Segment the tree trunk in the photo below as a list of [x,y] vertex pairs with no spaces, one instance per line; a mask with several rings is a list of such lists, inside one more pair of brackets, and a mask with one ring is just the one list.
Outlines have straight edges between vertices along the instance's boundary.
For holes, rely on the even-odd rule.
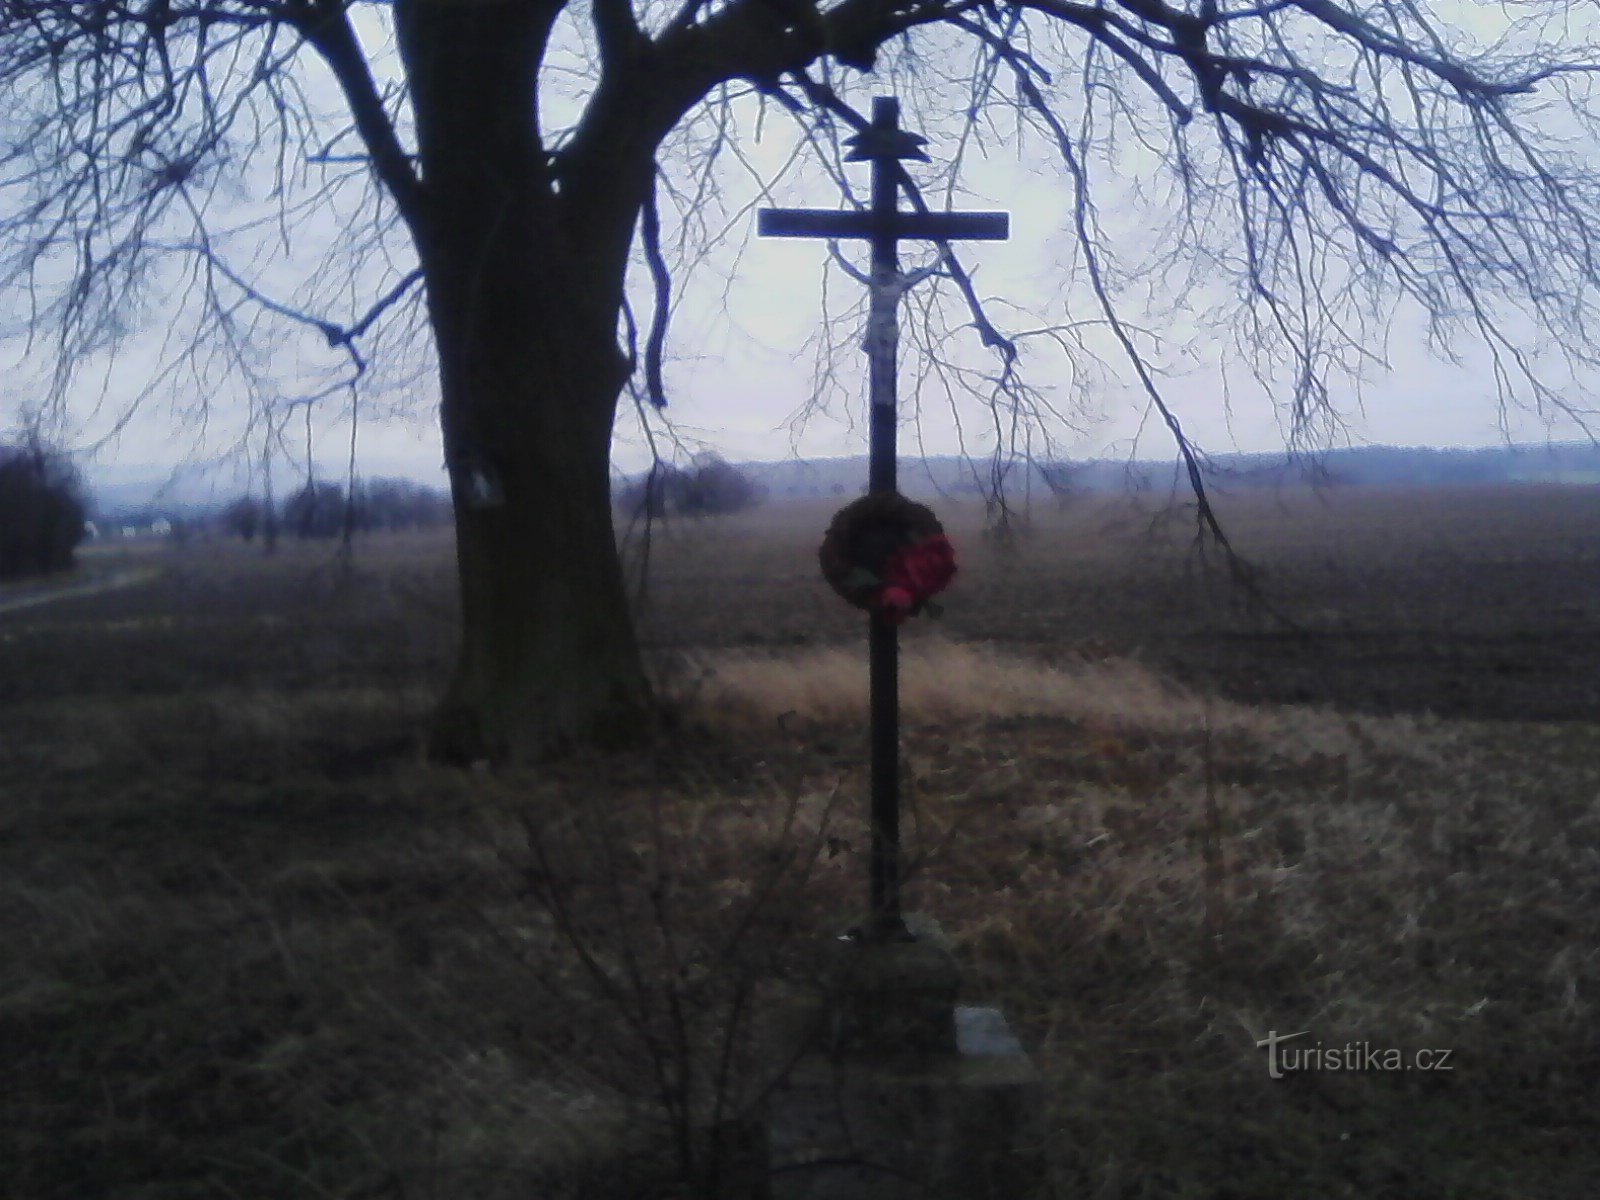
[[[456,474],[456,529],[463,626],[458,664],[435,726],[434,752],[447,760],[527,760],[558,752],[577,742],[613,743],[641,732],[650,704],[613,535],[609,477],[610,419],[618,392],[612,378],[600,377],[546,396],[542,422],[501,445],[484,466],[472,461]],[[490,470],[504,502],[481,508],[471,494],[473,471]],[[551,378],[550,366],[528,353],[529,376]]]
[[611,742],[641,731],[651,701],[634,632],[612,526],[609,457],[616,403],[629,371],[616,341],[624,278],[636,215],[652,177],[654,141],[620,137],[606,162],[608,205],[587,205],[580,221],[570,215],[576,193],[540,145],[533,96],[540,51],[559,4],[403,0],[396,7],[397,30],[411,88],[424,196],[417,239],[441,367],[441,417],[455,503],[463,629],[458,665],[439,714],[433,745],[436,755],[453,761],[537,759],[579,742]]
[[615,308],[605,323],[605,281],[577,277],[540,248],[536,219],[504,222],[490,249],[469,272],[448,254],[438,254],[427,279],[441,362],[441,410],[455,505],[463,629],[459,663],[439,716],[434,751],[451,760],[538,758],[580,742],[612,743],[639,730],[651,703],[633,627],[612,524],[610,449],[616,405],[628,372],[615,342]]

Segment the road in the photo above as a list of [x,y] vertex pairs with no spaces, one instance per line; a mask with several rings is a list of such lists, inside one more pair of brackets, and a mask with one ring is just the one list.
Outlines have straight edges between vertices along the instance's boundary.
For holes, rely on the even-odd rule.
[[135,585],[153,580],[162,573],[159,567],[137,566],[122,568],[96,578],[59,586],[42,585],[14,595],[0,590],[0,614],[55,601],[95,594]]

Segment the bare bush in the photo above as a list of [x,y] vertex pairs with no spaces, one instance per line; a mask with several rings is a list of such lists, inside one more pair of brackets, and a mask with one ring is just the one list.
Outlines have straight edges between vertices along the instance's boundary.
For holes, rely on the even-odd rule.
[[24,446],[0,446],[0,581],[67,570],[73,566],[75,549],[86,536],[85,522],[88,508],[79,474],[65,457],[32,439]]

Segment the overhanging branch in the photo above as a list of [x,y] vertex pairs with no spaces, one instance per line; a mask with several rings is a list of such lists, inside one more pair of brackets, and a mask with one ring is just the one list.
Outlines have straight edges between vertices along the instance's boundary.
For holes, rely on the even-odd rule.
[[671,300],[671,277],[661,248],[658,187],[653,179],[643,205],[641,215],[641,241],[652,280],[654,295],[651,324],[646,343],[644,361],[647,396],[656,409],[663,409],[668,405],[663,380],[663,360],[665,339],[670,318]]
[[335,77],[348,103],[357,131],[371,158],[374,170],[388,189],[413,234],[422,232],[424,222],[424,189],[408,154],[401,145],[378,90],[369,65],[343,5],[312,0],[290,0],[294,24],[323,58]]

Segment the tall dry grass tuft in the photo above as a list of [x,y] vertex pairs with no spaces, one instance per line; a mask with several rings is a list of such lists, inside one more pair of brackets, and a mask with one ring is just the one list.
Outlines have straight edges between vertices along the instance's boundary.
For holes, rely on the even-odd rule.
[[[901,666],[901,705],[908,718],[935,720],[1047,716],[1081,719],[1119,717],[1130,723],[1171,723],[1183,698],[1151,672],[1130,661],[1084,663],[1055,668],[1013,657],[990,647],[938,640],[910,644],[903,650]],[[867,661],[864,648],[835,646],[785,654],[721,653],[702,659],[705,674],[698,699],[709,714],[730,725],[765,725],[785,714],[828,724],[865,719],[867,708]]]
[[[1062,719],[1109,732],[1165,736],[1198,734],[1206,730],[1274,746],[1290,759],[1351,753],[1361,746],[1426,754],[1437,724],[1424,718],[1362,719],[1311,708],[1261,708],[1198,695],[1132,658],[1079,658],[1054,665],[1021,657],[994,646],[933,638],[911,642],[901,650],[901,710],[908,723],[977,723],[1020,718]],[[734,732],[766,727],[785,717],[827,725],[866,721],[868,693],[867,658],[863,647],[830,646],[785,653],[719,652],[697,657],[687,675],[693,684],[678,691],[689,706],[715,724]]]

